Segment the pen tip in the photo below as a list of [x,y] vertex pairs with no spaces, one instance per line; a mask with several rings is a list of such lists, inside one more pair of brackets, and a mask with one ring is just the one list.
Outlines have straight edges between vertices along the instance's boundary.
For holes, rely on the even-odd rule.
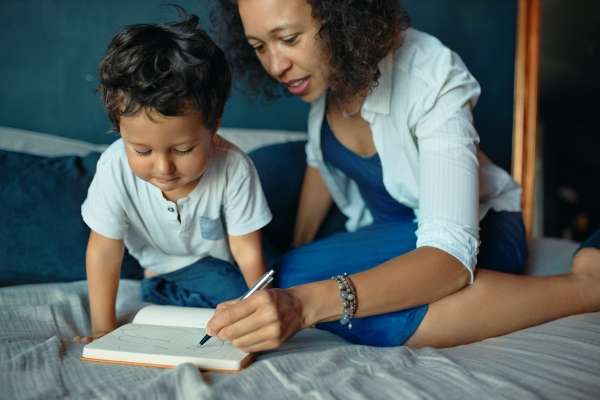
[[199,343],[199,345],[203,345],[204,344],[209,340],[211,336],[207,335],[205,335]]

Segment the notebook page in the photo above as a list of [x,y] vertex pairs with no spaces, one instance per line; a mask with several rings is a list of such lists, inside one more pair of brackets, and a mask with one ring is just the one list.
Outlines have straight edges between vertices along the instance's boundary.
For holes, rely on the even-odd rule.
[[163,305],[150,305],[143,308],[138,312],[133,320],[133,324],[141,324],[198,328],[204,328],[214,313],[214,309],[190,307],[173,306]]
[[214,338],[203,346],[199,346],[198,342],[205,333],[204,329],[179,327],[173,327],[139,324],[127,324],[85,346],[83,352],[84,357],[100,360],[165,365],[175,365],[185,362],[190,362],[200,367],[219,369],[239,369],[241,361],[248,355],[228,343]]

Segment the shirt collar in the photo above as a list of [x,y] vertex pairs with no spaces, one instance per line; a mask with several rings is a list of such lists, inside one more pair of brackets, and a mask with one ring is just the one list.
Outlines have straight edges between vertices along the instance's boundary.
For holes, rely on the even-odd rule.
[[[362,116],[367,120],[372,120],[366,116],[365,117],[364,111],[382,114],[388,114],[390,113],[394,62],[394,53],[392,52],[381,60],[378,66],[380,73],[377,86],[375,86],[364,102],[361,112]],[[317,119],[320,121],[325,110],[326,100],[326,94],[324,94],[313,103],[313,107],[322,115]]]
[[363,105],[363,112],[365,110],[381,114],[389,114],[391,101],[393,70],[393,51],[380,61],[379,66],[380,75],[378,81],[378,85],[374,87],[372,91],[366,99]]

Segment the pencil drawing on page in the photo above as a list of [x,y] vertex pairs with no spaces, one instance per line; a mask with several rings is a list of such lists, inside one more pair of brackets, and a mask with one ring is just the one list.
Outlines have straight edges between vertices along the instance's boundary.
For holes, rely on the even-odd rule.
[[[123,350],[143,352],[150,351],[166,351],[186,353],[193,355],[204,355],[217,352],[222,349],[224,343],[218,339],[214,338],[202,346],[194,345],[190,345],[188,340],[182,340],[180,332],[175,331],[171,336],[164,331],[160,333],[149,332],[144,327],[133,324],[123,329],[119,330],[113,338],[116,346],[119,350]],[[204,330],[198,330],[196,335],[201,338],[204,333]]]

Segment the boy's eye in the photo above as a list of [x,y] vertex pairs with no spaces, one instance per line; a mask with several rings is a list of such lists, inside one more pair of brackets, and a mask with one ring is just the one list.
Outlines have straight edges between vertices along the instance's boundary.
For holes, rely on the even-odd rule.
[[140,150],[134,149],[134,150],[138,155],[143,156],[147,156],[151,154],[151,150]]
[[189,154],[194,148],[195,147],[191,147],[187,149],[175,149],[175,152],[178,154]]

